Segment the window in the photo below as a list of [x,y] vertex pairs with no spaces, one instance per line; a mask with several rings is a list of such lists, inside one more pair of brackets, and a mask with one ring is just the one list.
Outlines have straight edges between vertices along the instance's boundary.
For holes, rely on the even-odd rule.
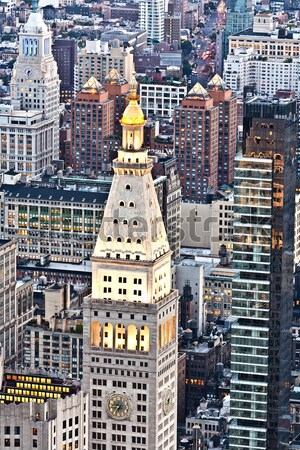
[[35,435],[37,435],[37,428],[33,428],[32,430],[32,434]]
[[16,447],[20,447],[20,439],[18,438],[17,437],[14,441],[14,446]]
[[125,187],[126,190],[130,190],[131,188],[131,187],[128,183]]
[[4,429],[4,434],[10,434],[10,427],[9,426],[5,426]]
[[38,447],[37,443],[37,439],[34,439],[32,443],[33,444],[33,448],[37,448]]
[[9,438],[5,438],[4,441],[4,446],[6,447],[10,447],[10,439]]
[[130,202],[129,205],[129,207],[133,208],[135,206],[134,203],[135,202]]

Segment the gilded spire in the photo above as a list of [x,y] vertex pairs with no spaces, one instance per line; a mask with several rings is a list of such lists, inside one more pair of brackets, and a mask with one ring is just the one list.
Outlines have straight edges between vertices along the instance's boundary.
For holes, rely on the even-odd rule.
[[126,98],[129,102],[123,114],[123,116],[119,123],[124,126],[129,125],[133,125],[143,127],[145,123],[144,115],[140,105],[138,103],[139,97],[137,93],[137,88],[138,84],[135,76],[135,72],[133,72],[132,77],[130,84],[130,89],[129,93]]
[[136,78],[136,73],[134,70],[132,73],[132,77],[130,83],[130,89],[129,93],[127,97],[128,100],[139,100],[139,97],[137,93],[138,84]]

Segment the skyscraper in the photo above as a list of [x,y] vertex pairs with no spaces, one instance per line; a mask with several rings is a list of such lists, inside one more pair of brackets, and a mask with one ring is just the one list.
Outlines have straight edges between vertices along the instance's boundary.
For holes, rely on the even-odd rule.
[[226,26],[224,31],[222,34],[223,41],[223,45],[221,47],[220,42],[217,47],[217,51],[218,69],[221,73],[223,66],[222,61],[227,57],[229,44],[228,42],[229,36],[240,32],[244,30],[252,27],[253,21],[253,9],[251,0],[232,0],[227,3]]
[[84,363],[83,390],[90,393],[90,409],[92,413],[90,432],[90,448],[123,449],[176,450],[177,358],[177,292],[171,289],[171,254],[151,174],[152,162],[143,146],[144,115],[138,103],[135,78],[133,80],[128,98],[129,104],[125,110],[121,123],[123,128],[122,145],[113,166],[115,172],[98,239],[92,259],[93,274],[92,293],[84,302]]
[[164,39],[164,23],[165,1],[163,0],[139,0],[139,25],[141,29],[147,30],[147,40],[150,44],[161,43]]
[[296,101],[292,99],[268,101],[254,97],[245,106],[243,154],[237,155],[235,170],[235,214],[233,255],[234,265],[240,272],[239,277],[233,279],[232,315],[238,317],[232,328],[231,383],[231,405],[230,450],[259,449],[265,450],[286,449],[289,437],[289,404],[291,349],[291,337],[289,333],[292,317],[293,289],[294,204],[296,175],[297,121]]
[[130,80],[134,67],[132,47],[125,48],[123,44],[119,39],[113,38],[110,43],[97,40],[93,41],[89,40],[86,41],[86,47],[81,49],[81,51],[78,55],[78,65],[75,71],[76,73],[75,88],[78,92],[86,82],[93,76],[98,80],[102,82],[111,69],[116,69],[123,78]]
[[231,0],[228,5],[229,9],[226,16],[226,32],[227,36],[234,34],[251,27],[253,22],[252,0]]
[[58,71],[61,82],[60,87],[60,102],[69,102],[73,99],[75,87],[74,73],[75,65],[77,62],[77,40],[73,39],[55,39],[53,47],[53,54],[58,66]]
[[19,34],[19,54],[13,69],[13,74],[11,82],[11,94],[13,106],[17,109],[26,110],[40,110],[47,118],[55,120],[54,129],[54,145],[53,158],[58,158],[59,152],[59,91],[60,83],[55,60],[51,51],[52,43],[51,31],[45,23],[39,10],[37,1],[32,1],[32,10],[28,20]]
[[174,144],[175,154],[178,160],[178,166],[183,192],[183,196],[184,200],[195,201],[201,202],[206,201],[207,192],[208,188],[217,189],[218,185],[218,147],[219,111],[218,107],[213,105],[213,98],[198,82],[189,92],[183,100],[181,105],[175,108]]
[[220,187],[223,184],[230,184],[233,182],[234,168],[234,160],[236,152],[237,138],[237,99],[230,88],[226,87],[225,83],[219,75],[215,75],[208,84],[208,93],[212,96],[214,105],[219,107],[219,139],[218,162],[218,183]]
[[102,169],[102,164],[110,158],[106,152],[103,143],[104,138],[113,134],[114,130],[114,101],[109,99],[108,91],[92,76],[85,84],[72,103],[72,143],[71,147],[72,157],[72,165],[76,171],[81,171],[88,168],[98,174]]

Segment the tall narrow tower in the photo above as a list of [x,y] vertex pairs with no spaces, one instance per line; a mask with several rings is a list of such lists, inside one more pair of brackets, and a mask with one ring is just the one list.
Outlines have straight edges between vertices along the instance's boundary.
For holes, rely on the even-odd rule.
[[164,23],[165,1],[163,0],[139,0],[139,27],[147,31],[147,40],[149,44],[161,43],[164,39]]
[[37,1],[32,1],[32,10],[28,20],[19,34],[19,54],[15,63],[11,83],[11,90],[12,102],[16,109],[27,110],[42,110],[46,118],[55,118],[54,143],[54,153],[53,158],[58,158],[59,148],[59,97],[60,83],[56,64],[51,50],[52,46],[52,40],[51,31],[45,23],[39,10]]
[[230,450],[248,449],[255,450],[282,450],[288,448],[289,434],[289,405],[291,362],[291,336],[289,331],[291,326],[293,301],[293,268],[294,218],[296,174],[297,122],[297,108],[295,99],[274,99],[270,101],[254,98],[245,104],[244,125],[244,153],[237,156],[235,170],[235,212],[233,258],[235,268],[239,269],[239,276],[233,280],[232,291],[232,314],[238,318],[232,327],[231,382],[231,407]]
[[236,154],[237,134],[237,98],[226,85],[220,76],[217,73],[210,81],[207,87],[208,92],[213,99],[213,104],[219,108],[219,137],[218,160],[218,185],[220,186],[225,183],[230,185],[233,181],[234,173],[234,159]]
[[181,182],[184,200],[191,201],[202,202],[206,201],[208,188],[212,191],[216,191],[218,187],[218,141],[219,119],[219,107],[215,106],[212,96],[197,82],[183,100],[181,105],[175,108],[174,118],[174,147],[175,155],[178,160],[178,166]]
[[99,235],[92,259],[93,271],[92,294],[84,301],[84,368],[83,389],[90,393],[90,406],[91,416],[89,448],[156,450],[176,450],[177,356],[177,292],[171,289],[171,254],[151,174],[152,162],[143,146],[144,115],[138,103],[136,81],[133,77],[128,97],[129,103],[120,122],[123,128],[122,146],[113,164],[114,176]]
[[72,165],[76,171],[81,171],[87,168],[94,171],[97,176],[102,170],[103,163],[109,161],[109,155],[104,146],[104,139],[114,133],[114,104],[113,100],[109,99],[109,92],[92,76],[84,85],[80,92],[76,96],[71,105],[72,123]]

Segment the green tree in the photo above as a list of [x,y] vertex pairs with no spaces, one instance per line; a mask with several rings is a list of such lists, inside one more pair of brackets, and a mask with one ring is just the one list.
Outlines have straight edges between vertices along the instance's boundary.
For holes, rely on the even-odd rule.
[[191,52],[193,48],[192,43],[188,40],[184,40],[186,41],[182,41],[181,46],[182,51],[184,56],[188,56]]
[[183,75],[190,76],[192,72],[192,69],[190,64],[189,61],[185,60],[183,60]]
[[76,327],[76,333],[82,333],[83,331],[83,324],[77,324]]

